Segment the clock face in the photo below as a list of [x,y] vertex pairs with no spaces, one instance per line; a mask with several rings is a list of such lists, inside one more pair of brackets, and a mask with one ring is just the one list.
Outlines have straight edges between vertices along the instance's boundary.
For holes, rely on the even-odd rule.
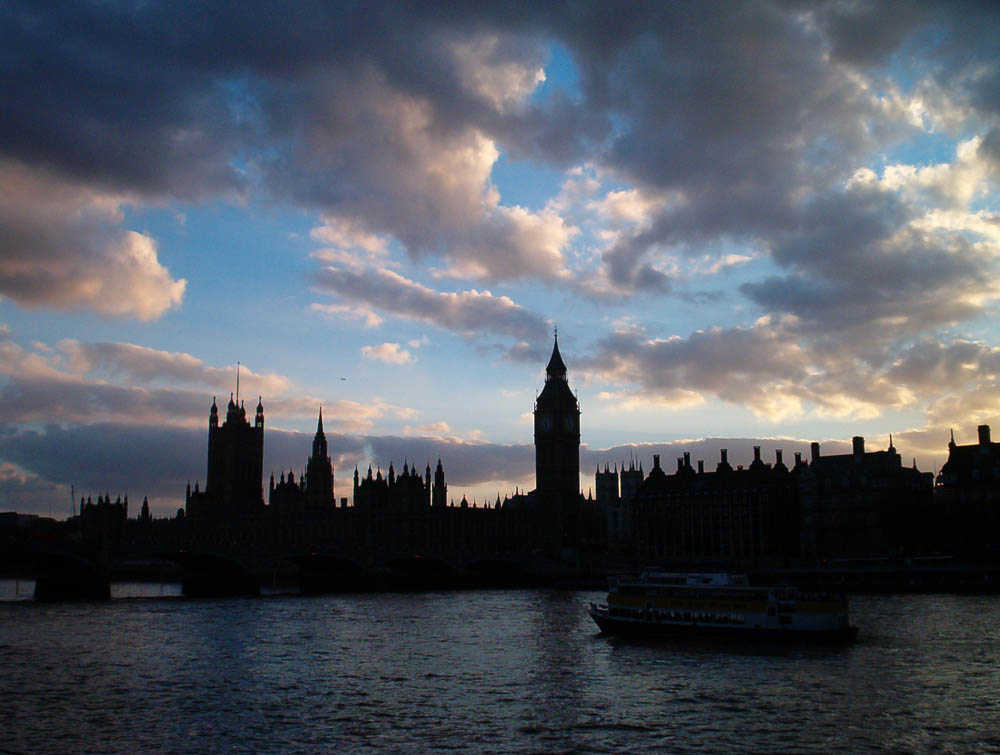
[[539,425],[540,429],[546,431],[551,429],[552,425],[552,417],[547,414],[542,414],[539,418]]
[[565,416],[563,421],[564,427],[567,431],[571,431],[575,430],[576,423],[575,418],[571,415]]

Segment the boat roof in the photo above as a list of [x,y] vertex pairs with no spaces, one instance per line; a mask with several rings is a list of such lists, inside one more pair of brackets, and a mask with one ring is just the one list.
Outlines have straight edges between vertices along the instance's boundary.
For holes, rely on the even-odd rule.
[[744,586],[748,585],[746,574],[672,572],[654,569],[645,569],[640,576],[640,580],[648,584],[680,585],[697,586]]

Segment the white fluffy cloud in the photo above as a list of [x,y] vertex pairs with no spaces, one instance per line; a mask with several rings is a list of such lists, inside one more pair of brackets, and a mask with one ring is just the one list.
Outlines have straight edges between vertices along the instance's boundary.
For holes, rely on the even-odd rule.
[[48,307],[71,310],[90,309],[107,316],[127,316],[153,321],[182,302],[187,281],[174,279],[158,259],[156,243],[150,236],[122,228],[122,205],[127,198],[58,177],[36,167],[0,160],[0,186],[5,200],[0,204],[0,292],[26,308]]
[[375,346],[366,346],[362,347],[361,352],[363,357],[370,360],[381,361],[390,364],[402,365],[415,361],[415,357],[408,351],[400,347],[400,343],[388,342]]

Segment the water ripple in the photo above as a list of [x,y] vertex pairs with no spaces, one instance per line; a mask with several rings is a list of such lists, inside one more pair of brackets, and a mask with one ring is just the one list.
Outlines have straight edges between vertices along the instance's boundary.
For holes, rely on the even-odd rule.
[[1000,671],[994,663],[1000,649],[1000,598],[949,596],[863,597],[854,602],[862,639],[850,648],[721,647],[717,644],[628,642],[600,636],[580,607],[596,594],[522,591],[210,600],[134,599],[82,605],[41,605],[28,601],[0,602],[0,649],[5,663],[0,688],[4,749],[29,752],[144,751],[420,752],[430,750],[485,752],[706,752],[990,751],[1000,749]]

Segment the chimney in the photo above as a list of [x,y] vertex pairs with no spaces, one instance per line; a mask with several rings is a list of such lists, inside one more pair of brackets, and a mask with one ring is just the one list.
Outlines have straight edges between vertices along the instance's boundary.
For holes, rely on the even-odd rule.
[[726,464],[728,463],[727,456],[727,449],[721,449],[721,463]]
[[658,454],[654,454],[653,457],[653,465],[654,469],[659,469],[660,467],[660,455]]
[[990,436],[990,426],[985,424],[978,426],[978,431],[979,445],[983,446],[987,446],[991,443]]
[[811,461],[816,462],[820,457],[820,444],[817,442],[812,442],[810,447],[811,449]]
[[853,444],[853,453],[857,456],[865,454],[864,445],[864,440],[863,436],[854,436],[852,440]]
[[698,474],[700,475],[704,473],[704,461],[702,460],[698,460]]
[[776,449],[775,453],[776,465],[776,466],[782,464],[782,450],[780,449]]
[[753,447],[754,453],[754,460],[755,462],[759,462],[761,460],[760,455],[760,446],[755,446]]
[[690,463],[690,452],[684,452],[683,456],[684,462],[684,467],[686,468],[690,468],[691,464]]
[[795,462],[795,466],[798,467],[801,463],[801,452],[795,452],[794,454]]

